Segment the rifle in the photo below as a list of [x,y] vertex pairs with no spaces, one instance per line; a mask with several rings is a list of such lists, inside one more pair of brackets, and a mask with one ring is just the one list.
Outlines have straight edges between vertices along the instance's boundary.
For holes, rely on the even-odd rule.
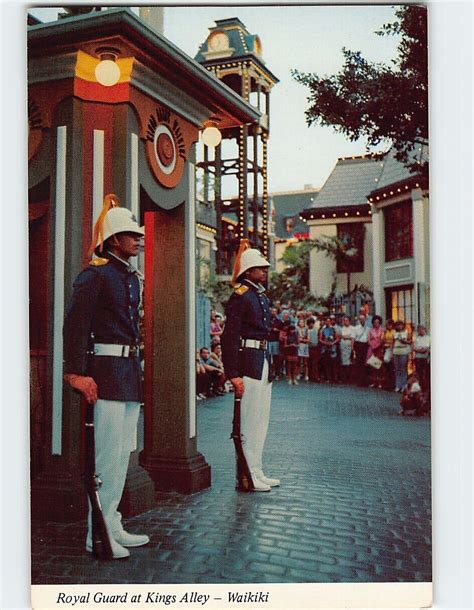
[[112,548],[104,517],[100,500],[99,491],[102,481],[96,473],[95,458],[94,409],[94,404],[87,404],[86,411],[85,433],[86,437],[85,461],[86,469],[86,486],[87,492],[91,506],[92,526],[92,535],[93,553],[97,558],[107,560],[113,558]]
[[243,440],[241,430],[241,398],[234,396],[234,412],[232,428],[232,432],[229,438],[233,439],[236,455],[236,489],[239,491],[248,492],[253,491],[254,488],[250,471],[247,461],[243,451]]

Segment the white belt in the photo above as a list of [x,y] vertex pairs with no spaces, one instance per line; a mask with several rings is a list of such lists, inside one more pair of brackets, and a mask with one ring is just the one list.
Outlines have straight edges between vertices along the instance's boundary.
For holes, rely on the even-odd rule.
[[258,349],[265,350],[266,350],[267,346],[267,341],[265,340],[245,339],[241,339],[241,347]]
[[114,344],[109,344],[95,343],[93,350],[94,355],[99,356],[109,356],[124,357],[126,358],[138,354],[138,347],[134,346]]

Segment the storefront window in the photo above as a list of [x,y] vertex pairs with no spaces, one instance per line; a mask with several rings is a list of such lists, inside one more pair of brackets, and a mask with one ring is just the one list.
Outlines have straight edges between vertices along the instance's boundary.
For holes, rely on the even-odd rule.
[[350,258],[345,257],[337,259],[337,273],[347,273],[364,272],[364,223],[343,223],[337,225],[337,235],[338,239],[346,243],[349,248],[355,248],[356,254]]
[[387,318],[391,318],[396,321],[400,320],[413,325],[415,321],[414,292],[413,287],[408,286],[406,287],[398,287],[394,289],[387,290]]
[[385,229],[385,262],[401,259],[413,257],[413,233],[412,210],[411,202],[407,201],[384,209]]

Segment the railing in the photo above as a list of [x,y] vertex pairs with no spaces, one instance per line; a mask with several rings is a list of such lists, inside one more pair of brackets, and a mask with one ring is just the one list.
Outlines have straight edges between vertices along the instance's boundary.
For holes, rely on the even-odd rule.
[[374,315],[374,304],[371,295],[357,290],[348,295],[341,295],[334,297],[331,303],[331,313],[334,313],[337,317],[339,322],[343,315],[348,315],[351,319],[355,319],[358,315],[361,308],[367,305],[369,315]]

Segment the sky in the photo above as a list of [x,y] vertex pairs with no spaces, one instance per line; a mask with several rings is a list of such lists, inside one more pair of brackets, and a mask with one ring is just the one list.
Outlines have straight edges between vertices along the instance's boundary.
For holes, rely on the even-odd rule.
[[268,156],[268,170],[269,192],[303,189],[306,184],[321,187],[331,172],[339,157],[366,154],[365,141],[350,142],[342,135],[327,127],[307,126],[304,113],[307,107],[308,89],[294,80],[291,75],[292,68],[321,75],[336,73],[343,65],[342,47],[361,52],[367,59],[389,63],[396,55],[396,39],[392,37],[381,37],[374,34],[384,23],[393,21],[395,11],[391,6],[360,6],[224,7],[184,7],[166,8],[164,16],[164,35],[191,56],[195,55],[216,19],[238,17],[252,34],[259,34],[263,49],[262,57],[267,67],[280,81],[271,91],[271,125]]
[[[193,58],[217,19],[238,17],[252,34],[258,34],[262,42],[263,52],[262,57],[267,67],[280,81],[273,89],[271,95],[271,127],[268,154],[268,189],[270,193],[301,189],[308,185],[321,187],[331,172],[339,157],[366,154],[365,141],[352,142],[329,127],[307,126],[305,118],[309,90],[291,77],[292,68],[305,72],[314,72],[321,76],[336,73],[343,65],[342,47],[360,52],[369,60],[388,63],[396,56],[397,38],[375,35],[383,24],[394,20],[395,9],[391,6],[376,5],[364,6],[276,6],[193,6],[164,7],[164,35]],[[32,13],[44,21],[56,18],[56,9],[32,9]]]

